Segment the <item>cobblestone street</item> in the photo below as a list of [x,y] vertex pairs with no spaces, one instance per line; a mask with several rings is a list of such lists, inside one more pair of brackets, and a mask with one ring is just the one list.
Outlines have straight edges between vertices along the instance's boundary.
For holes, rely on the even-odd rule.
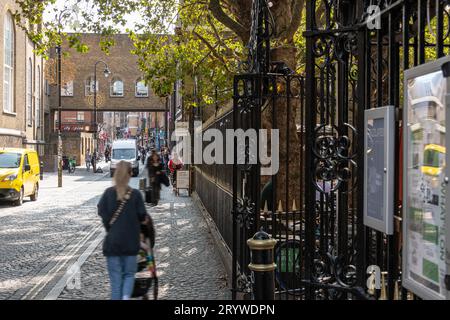
[[[227,299],[231,297],[226,285],[226,277],[219,255],[215,250],[213,241],[208,232],[208,228],[203,217],[191,199],[182,193],[180,197],[175,197],[168,187],[162,191],[160,204],[155,207],[146,206],[154,220],[157,235],[155,251],[159,281],[159,299],[181,299],[185,300],[204,299]],[[101,243],[81,268],[80,289],[70,289],[66,288],[58,299],[109,299],[109,281],[105,267],[107,262],[101,253]]]
[[[109,299],[109,284],[105,260],[101,252],[102,239],[104,232],[96,211],[96,205],[101,194],[105,188],[112,184],[108,174],[99,174],[87,173],[85,169],[79,168],[73,175],[64,175],[63,188],[57,188],[57,175],[47,173],[41,183],[38,202],[27,201],[20,207],[14,207],[5,203],[0,205],[0,240],[2,244],[0,251],[0,299]],[[156,253],[159,281],[159,299],[229,299],[229,290],[226,286],[225,272],[219,256],[215,251],[214,244],[203,217],[187,194],[176,198],[169,189],[164,189],[159,206],[148,209],[154,219],[157,234]],[[76,261],[81,267],[79,288],[64,288],[64,280],[71,271]],[[139,178],[133,178],[131,182],[133,187],[137,187]]]

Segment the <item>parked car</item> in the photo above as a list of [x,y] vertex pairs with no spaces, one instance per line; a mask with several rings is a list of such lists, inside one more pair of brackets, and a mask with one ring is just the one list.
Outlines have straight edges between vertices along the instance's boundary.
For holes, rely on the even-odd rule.
[[111,178],[114,174],[114,171],[118,162],[123,160],[129,162],[132,167],[134,177],[139,174],[139,162],[140,158],[137,143],[135,139],[127,139],[125,140],[117,140],[113,142],[112,147],[110,167],[110,174]]
[[23,198],[29,196],[32,201],[36,201],[38,197],[40,176],[40,164],[37,152],[35,150],[16,148],[0,148],[0,200],[13,201],[15,205],[20,206],[23,202]]

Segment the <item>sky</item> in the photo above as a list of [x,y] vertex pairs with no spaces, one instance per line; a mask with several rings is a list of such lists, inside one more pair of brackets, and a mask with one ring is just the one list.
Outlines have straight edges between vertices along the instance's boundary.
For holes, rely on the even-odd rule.
[[[88,1],[84,0],[57,0],[54,6],[48,8],[44,14],[44,21],[55,21],[55,14],[54,10],[56,9],[58,13],[65,8],[72,8],[76,3],[80,3],[78,6],[81,11],[86,10]],[[135,26],[138,21],[142,20],[139,14],[135,13],[126,16],[126,20],[129,22],[124,26],[119,26],[120,32],[126,33],[127,28],[134,30]],[[67,21],[63,23],[64,28],[63,29],[64,32],[74,32],[73,24],[68,24]],[[81,18],[74,13],[69,17],[74,21]]]

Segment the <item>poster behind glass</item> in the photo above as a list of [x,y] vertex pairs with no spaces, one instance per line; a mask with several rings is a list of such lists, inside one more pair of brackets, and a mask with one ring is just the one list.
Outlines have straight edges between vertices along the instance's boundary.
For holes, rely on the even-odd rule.
[[424,286],[424,290],[445,299],[446,293],[444,278],[446,273],[445,252],[445,182],[445,107],[446,81],[441,71],[431,73],[406,80],[407,100],[407,131],[409,143],[407,147],[406,162],[406,194],[407,198],[405,211],[406,225],[405,235],[406,247],[406,271],[406,278],[416,283],[416,286]]
[[367,177],[368,181],[367,186],[367,201],[366,212],[367,216],[378,221],[383,222],[385,219],[385,201],[384,197],[385,183],[385,174],[384,170],[385,166],[385,138],[384,134],[385,130],[385,119],[382,118],[368,120],[368,141],[366,153],[367,155]]

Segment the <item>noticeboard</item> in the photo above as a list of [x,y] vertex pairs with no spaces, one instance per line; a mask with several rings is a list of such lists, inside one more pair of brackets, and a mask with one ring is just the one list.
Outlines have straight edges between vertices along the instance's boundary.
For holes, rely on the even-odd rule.
[[448,89],[449,85],[441,67],[450,61],[450,57],[446,57],[430,63],[405,71],[404,96],[404,155],[403,192],[404,196],[403,211],[403,265],[402,278],[403,286],[410,290],[423,299],[449,299],[449,292],[444,281],[449,270],[448,262],[446,258],[449,246],[448,228],[446,228],[448,199],[448,175],[446,147],[450,139],[446,139],[446,125],[448,117],[445,113],[449,106]]
[[180,170],[176,172],[177,178],[176,176],[177,183],[176,188],[179,189],[189,189],[189,179],[190,175],[189,174],[189,170]]
[[395,106],[386,106],[381,108],[370,109],[365,111],[365,141],[364,174],[364,224],[369,227],[389,235],[393,234],[393,222],[394,168],[395,162],[394,151],[394,140]]

